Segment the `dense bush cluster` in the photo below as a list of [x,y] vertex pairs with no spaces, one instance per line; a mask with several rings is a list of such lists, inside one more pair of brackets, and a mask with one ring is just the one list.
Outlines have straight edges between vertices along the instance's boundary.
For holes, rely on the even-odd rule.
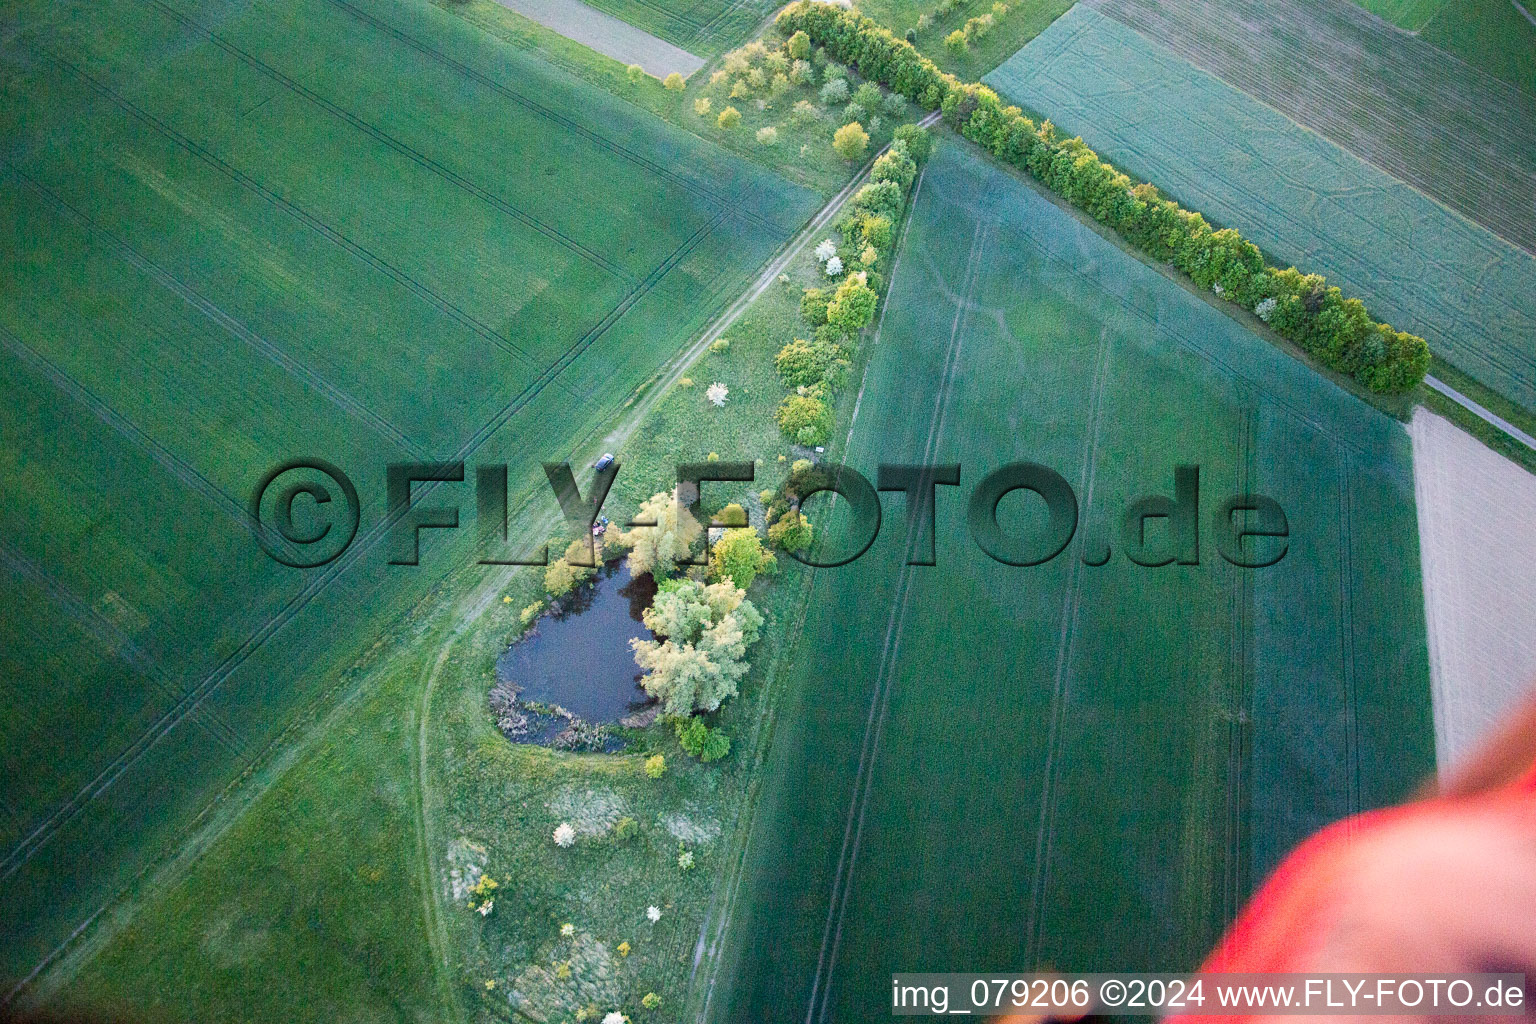
[[1255,312],[1280,334],[1300,345],[1329,367],[1349,374],[1373,392],[1398,394],[1416,388],[1429,368],[1429,350],[1423,339],[1372,319],[1359,299],[1347,298],[1321,276],[1268,265],[1258,248],[1233,229],[1214,229],[1202,216],[1165,197],[1152,184],[1138,183],[1102,159],[1079,138],[1061,139],[1049,120],[1038,125],[982,84],[964,83],[940,70],[910,44],[857,13],[828,4],[799,0],[778,15],[781,32],[803,32],[837,58],[928,109],[941,108],[948,124],[998,158],[1024,170],[1153,257],[1179,268],[1201,287]]

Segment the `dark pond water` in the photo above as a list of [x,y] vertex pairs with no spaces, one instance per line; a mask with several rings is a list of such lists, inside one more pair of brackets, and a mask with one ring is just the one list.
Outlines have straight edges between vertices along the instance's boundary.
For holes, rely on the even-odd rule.
[[519,686],[521,701],[554,704],[591,723],[610,723],[635,712],[651,701],[639,685],[641,674],[629,645],[631,637],[652,638],[651,632],[643,625],[642,614],[655,595],[656,585],[649,574],[632,579],[628,568],[619,561],[599,571],[597,580],[563,599],[560,611],[542,616],[531,631],[497,660],[496,677]]

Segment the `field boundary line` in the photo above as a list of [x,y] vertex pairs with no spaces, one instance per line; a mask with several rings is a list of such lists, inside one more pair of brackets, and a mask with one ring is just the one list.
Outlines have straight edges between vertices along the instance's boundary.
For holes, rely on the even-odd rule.
[[406,45],[456,71],[461,75],[510,99],[514,102],[596,145],[613,153],[692,194],[710,200],[729,214],[776,233],[783,230],[783,226],[773,224],[758,214],[739,207],[739,200],[722,194],[700,183],[690,180],[607,138],[574,120],[559,114],[499,82],[472,66],[435,48],[345,0],[325,0],[333,5],[399,40]]
[[6,167],[91,233],[106,241],[120,258],[202,313],[229,334],[253,348],[291,376],[315,389],[339,407],[367,423],[420,461],[426,456],[394,425],[330,382],[310,367],[290,356],[277,345],[253,331],[189,285],[184,283],[58,195],[44,184],[9,161],[5,161]]
[[288,200],[249,175],[226,162],[206,148],[137,105],[62,56],[35,49],[33,52],[65,68],[132,117],[148,125],[173,143],[355,256],[388,276],[483,338],[534,367],[539,364],[519,347],[483,322],[296,204]]
[[[912,589],[913,571],[906,559],[914,542],[910,526],[881,654],[845,827],[845,834],[831,893],[821,949],[810,993],[806,1024],[825,1020],[830,1009],[830,994],[852,880],[865,822],[874,767],[888,710],[890,689]],[[983,219],[977,226],[967,264],[963,300],[958,302],[940,383],[925,443],[925,463],[931,463],[942,430],[947,399],[953,382],[973,294],[981,273],[982,257],[993,224]],[[822,1007],[817,1014],[818,994]]]
[[1432,375],[1426,375],[1424,383],[1435,391],[1450,399],[1488,424],[1500,430],[1525,446],[1536,452],[1536,439],[1511,423]]
[[532,228],[603,270],[634,285],[634,275],[555,228],[474,182],[311,89],[173,8],[162,0],[150,0],[151,4],[184,26],[202,34],[219,48],[265,76],[357,129],[492,207]]

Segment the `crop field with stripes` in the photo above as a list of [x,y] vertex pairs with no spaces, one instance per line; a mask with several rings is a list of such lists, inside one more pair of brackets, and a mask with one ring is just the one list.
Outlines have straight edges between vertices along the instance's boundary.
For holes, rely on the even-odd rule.
[[[384,618],[409,608],[453,559],[473,559],[468,532],[425,546],[420,569],[387,566],[383,540],[385,464],[436,459],[510,463],[515,500],[542,479],[538,461],[563,459],[726,302],[817,205],[815,196],[491,39],[439,9],[409,0],[361,5],[344,0],[95,0],[11,5],[0,45],[0,387],[0,578],[0,689],[9,711],[0,727],[0,975],[8,992],[166,848],[372,640]],[[363,527],[347,554],[320,570],[286,569],[258,550],[244,508],[259,479],[275,464],[302,456],[328,459],[357,481]],[[472,510],[469,484],[453,497]]]
[[1298,124],[1132,29],[1080,4],[985,79],[1009,100],[1047,114],[1066,134],[1079,135],[1103,156],[1220,224],[1236,228],[1281,264],[1318,272],[1363,301],[1375,316],[1426,338],[1432,352],[1526,409],[1536,409],[1536,257]]
[[[961,144],[948,140],[925,169],[844,459],[871,478],[878,463],[960,463],[960,487],[938,487],[936,566],[909,565],[903,499],[887,494],[883,527],[868,554],[843,568],[819,570],[784,695],[710,1001],[710,1020],[866,1020],[888,1004],[892,970],[1189,970],[1280,855],[1324,822],[1398,798],[1435,765],[1410,450],[1403,426],[1345,393]],[[1045,464],[1071,483],[1079,506],[1077,535],[1057,558],[1031,569],[1002,565],[979,550],[965,527],[970,490],[991,470],[1022,459]],[[1150,568],[1131,563],[1121,548],[1120,519],[1134,498],[1172,494],[1176,464],[1200,466],[1200,564]],[[1222,498],[1249,491],[1273,497],[1289,518],[1289,552],[1269,569],[1238,569],[1216,554],[1210,518]],[[1005,531],[1036,531],[1045,521],[1040,499],[1013,495],[998,507]],[[823,495],[806,507],[831,537],[838,517]]]
[[1531,103],[1532,26],[1510,7],[1497,19],[1483,20],[1489,0],[1446,4],[1452,35],[1472,34],[1485,46],[1523,53],[1525,84],[1518,86],[1483,69],[1475,55],[1445,38],[1437,46],[1430,26],[1417,36],[1400,31],[1348,0],[1085,0],[1086,5],[1135,29],[1194,64],[1525,249],[1536,254],[1536,148],[1529,143],[1536,131],[1536,103]]
[[768,0],[591,0],[593,6],[702,57],[711,57],[746,41],[760,24],[782,5]]

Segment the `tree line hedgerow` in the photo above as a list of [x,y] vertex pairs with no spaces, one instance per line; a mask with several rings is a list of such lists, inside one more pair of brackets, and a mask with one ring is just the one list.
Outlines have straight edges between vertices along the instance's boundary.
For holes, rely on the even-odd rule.
[[1425,340],[1372,319],[1359,299],[1347,298],[1321,275],[1268,265],[1258,248],[1232,228],[1216,230],[1200,215],[1161,195],[1154,184],[1137,183],[1100,157],[1079,138],[1061,139],[1049,119],[1038,125],[1015,106],[1005,106],[994,90],[978,83],[964,83],[940,69],[907,42],[860,14],[828,3],[800,0],[781,11],[776,24],[784,34],[802,31],[838,59],[927,109],[942,109],[947,123],[998,158],[1022,169],[1151,256],[1183,270],[1197,285],[1248,309],[1331,368],[1349,374],[1374,393],[1404,393],[1420,385],[1428,369],[1430,356]]

